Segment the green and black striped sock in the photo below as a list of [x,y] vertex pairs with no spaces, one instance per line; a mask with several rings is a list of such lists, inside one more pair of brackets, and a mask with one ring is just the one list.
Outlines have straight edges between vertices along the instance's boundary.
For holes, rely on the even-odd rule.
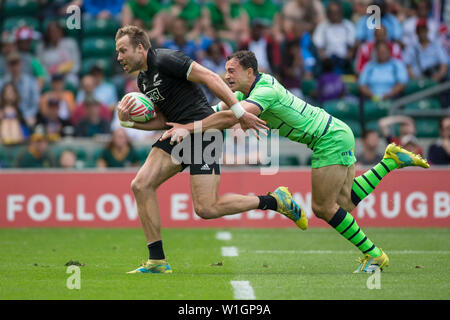
[[374,245],[371,241],[358,226],[355,220],[352,215],[347,212],[342,208],[339,208],[339,209],[328,223],[345,238],[355,245],[363,254],[367,254],[373,257],[379,257],[382,253],[380,249]]
[[356,207],[359,203],[359,202],[369,195],[378,185],[382,178],[390,172],[398,167],[397,163],[392,159],[387,158],[383,159],[376,165],[374,167],[363,174],[355,178],[353,184],[351,194],[351,198]]

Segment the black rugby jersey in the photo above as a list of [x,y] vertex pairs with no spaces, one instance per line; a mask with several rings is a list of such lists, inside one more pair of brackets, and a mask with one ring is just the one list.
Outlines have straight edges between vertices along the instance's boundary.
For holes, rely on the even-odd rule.
[[201,120],[214,113],[200,87],[195,83],[187,80],[187,73],[193,60],[186,55],[181,51],[165,49],[154,49],[150,48],[148,51],[147,60],[148,70],[140,72],[137,79],[137,83],[140,91],[150,98],[167,119],[170,122],[175,122],[183,124],[189,123],[197,120]]

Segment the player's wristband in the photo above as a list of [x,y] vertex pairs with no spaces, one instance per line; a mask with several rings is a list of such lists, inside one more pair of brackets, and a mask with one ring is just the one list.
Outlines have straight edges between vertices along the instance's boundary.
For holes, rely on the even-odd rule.
[[218,112],[222,110],[220,106],[220,103],[219,103],[216,105],[210,107],[215,111],[213,112]]
[[241,118],[244,113],[246,112],[244,108],[243,108],[239,102],[235,104],[231,107],[232,112],[233,112],[237,119]]
[[134,126],[134,122],[132,121],[120,121],[120,124],[122,127],[131,128]]

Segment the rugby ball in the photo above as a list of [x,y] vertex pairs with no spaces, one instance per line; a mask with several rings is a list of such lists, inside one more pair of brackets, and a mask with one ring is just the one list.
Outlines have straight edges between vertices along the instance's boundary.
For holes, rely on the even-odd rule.
[[122,99],[123,101],[126,97],[131,96],[133,100],[134,98],[135,104],[130,112],[131,120],[137,122],[146,122],[156,116],[154,106],[151,100],[145,95],[139,92],[132,92],[125,95]]

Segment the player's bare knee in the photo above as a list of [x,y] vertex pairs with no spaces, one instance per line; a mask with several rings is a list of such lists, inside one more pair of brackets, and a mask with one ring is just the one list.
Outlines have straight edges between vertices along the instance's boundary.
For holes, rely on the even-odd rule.
[[212,207],[207,205],[199,204],[195,204],[194,202],[194,209],[196,213],[200,218],[205,219],[211,219],[215,218],[214,211]]
[[318,218],[323,220],[327,220],[327,218],[330,214],[330,210],[327,206],[319,204],[316,204],[312,203],[312,210],[315,216]]
[[141,192],[147,191],[156,190],[156,185],[155,187],[153,183],[152,185],[152,180],[147,181],[138,177],[135,177],[131,183],[131,188],[134,194],[143,193]]

